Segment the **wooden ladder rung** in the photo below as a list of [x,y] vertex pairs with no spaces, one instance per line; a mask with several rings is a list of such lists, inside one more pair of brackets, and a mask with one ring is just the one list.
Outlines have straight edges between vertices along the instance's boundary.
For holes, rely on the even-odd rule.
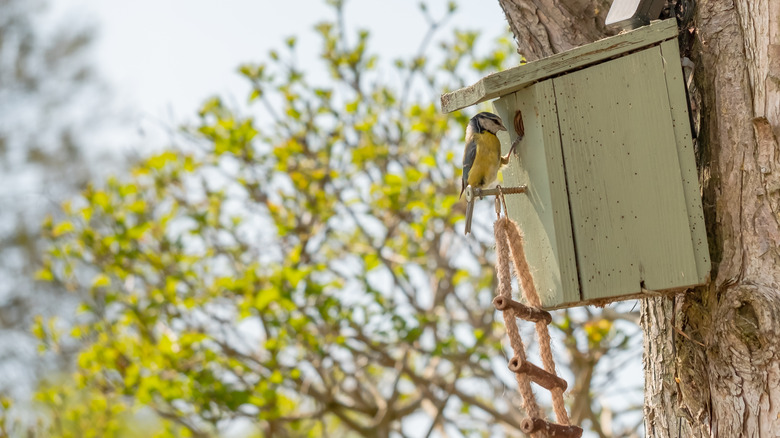
[[565,380],[527,361],[523,360],[516,356],[510,360],[508,367],[510,370],[518,374],[526,374],[532,381],[548,390],[552,390],[556,388],[562,389],[562,391],[566,391],[568,385]]
[[552,320],[551,313],[535,307],[528,306],[503,296],[497,296],[493,301],[493,305],[497,310],[504,311],[511,309],[516,317],[527,321],[538,322],[542,321],[549,325]]
[[552,423],[540,418],[526,418],[521,423],[521,429],[524,433],[529,434],[536,432],[544,432],[547,437],[576,438],[581,438],[583,431],[581,427],[569,425],[568,426]]

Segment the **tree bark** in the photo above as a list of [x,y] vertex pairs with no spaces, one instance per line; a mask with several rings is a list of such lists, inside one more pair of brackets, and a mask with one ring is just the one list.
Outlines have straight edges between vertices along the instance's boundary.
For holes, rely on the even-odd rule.
[[518,52],[528,61],[535,60],[598,40],[612,33],[605,28],[604,23],[611,1],[607,0],[568,0],[564,1],[548,0],[498,0],[518,44]]
[[[780,132],[780,0],[703,0],[690,12],[690,3],[681,2],[674,8],[681,22],[681,52],[694,60],[694,81],[689,87],[695,125],[701,127],[697,136],[697,157],[713,267],[711,284],[672,298],[643,299],[641,324],[644,331],[645,405],[646,437],[736,436],[776,436],[780,430],[780,324],[780,269],[780,150],[777,139]],[[603,23],[609,5],[596,0],[499,0],[518,44],[518,52],[531,61],[607,36]]]

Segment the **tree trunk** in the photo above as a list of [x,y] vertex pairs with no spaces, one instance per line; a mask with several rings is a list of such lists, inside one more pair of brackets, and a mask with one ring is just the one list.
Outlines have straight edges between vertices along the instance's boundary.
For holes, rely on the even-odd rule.
[[[698,2],[692,12],[683,9],[690,4],[681,1],[675,9],[681,22],[681,51],[694,61],[694,81],[689,87],[695,125],[700,127],[697,138],[697,156],[713,267],[711,284],[672,298],[643,299],[641,323],[644,331],[645,415],[646,437],[737,436],[777,436],[780,430],[780,270],[776,268],[780,254],[780,153],[777,140],[780,130],[780,0],[706,0]],[[531,61],[607,36],[602,24],[609,5],[597,0],[499,0],[518,42],[518,51]]]

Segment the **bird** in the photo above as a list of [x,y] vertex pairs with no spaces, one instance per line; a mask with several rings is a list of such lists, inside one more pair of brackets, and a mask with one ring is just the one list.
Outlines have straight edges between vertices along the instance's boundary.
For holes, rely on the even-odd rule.
[[469,185],[476,188],[484,188],[496,181],[498,169],[507,164],[515,146],[514,143],[505,157],[501,155],[501,145],[496,133],[507,130],[499,116],[488,112],[480,112],[471,118],[466,129],[465,140],[465,147],[463,161],[462,187],[459,198],[463,195],[465,188]]

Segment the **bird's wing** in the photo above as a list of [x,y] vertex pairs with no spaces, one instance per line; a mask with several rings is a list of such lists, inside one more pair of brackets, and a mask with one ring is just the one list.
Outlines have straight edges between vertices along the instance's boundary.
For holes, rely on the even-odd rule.
[[477,144],[475,140],[471,140],[471,141],[467,143],[464,153],[463,163],[463,167],[462,186],[461,195],[468,183],[468,176],[472,166],[475,160],[477,151]]

